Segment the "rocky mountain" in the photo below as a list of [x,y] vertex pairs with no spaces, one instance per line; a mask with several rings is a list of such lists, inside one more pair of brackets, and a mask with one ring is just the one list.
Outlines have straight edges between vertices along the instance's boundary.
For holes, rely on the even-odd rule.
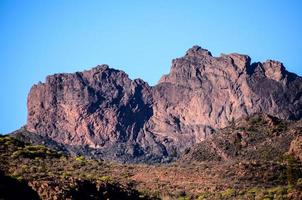
[[218,129],[225,127],[242,117],[249,116],[255,113],[265,113],[282,119],[293,120],[302,119],[302,78],[286,70],[281,62],[269,60],[263,63],[257,62],[252,64],[249,56],[234,53],[217,57],[212,56],[211,52],[198,46],[194,46],[186,52],[185,56],[173,60],[170,73],[162,77],[157,85],[151,86],[139,79],[131,80],[125,72],[110,68],[106,65],[98,66],[88,71],[65,74],[57,74],[46,77],[46,83],[38,83],[32,87],[28,96],[28,115],[26,129],[27,134],[37,134],[42,137],[48,138],[74,152],[85,152],[91,156],[106,159],[113,159],[124,162],[137,162],[141,161],[160,162],[169,161],[191,146],[204,140]]

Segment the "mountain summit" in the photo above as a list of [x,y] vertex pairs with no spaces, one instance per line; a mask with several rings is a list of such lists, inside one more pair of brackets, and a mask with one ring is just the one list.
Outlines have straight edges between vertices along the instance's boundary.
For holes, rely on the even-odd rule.
[[286,70],[282,63],[271,60],[261,63],[252,63],[249,56],[235,53],[213,57],[211,52],[198,46],[193,46],[184,56],[173,60],[170,73],[162,77],[157,85],[152,87],[140,79],[131,80],[125,72],[109,68],[107,65],[101,65],[83,72],[57,74],[46,77],[46,83],[39,83],[31,88],[28,98],[28,113],[26,129],[30,132],[52,140],[68,148],[85,148],[89,155],[106,159],[113,159],[125,162],[136,162],[143,161],[158,162],[167,161],[194,144],[202,141],[218,129],[226,127],[232,122],[242,117],[249,116],[255,113],[263,113],[283,119],[292,120],[302,119],[302,78]]

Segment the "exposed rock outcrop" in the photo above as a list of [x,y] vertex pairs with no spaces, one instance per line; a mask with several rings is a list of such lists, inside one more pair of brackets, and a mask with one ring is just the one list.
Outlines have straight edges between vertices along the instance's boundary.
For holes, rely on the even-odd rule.
[[302,161],[302,133],[292,141],[290,145],[290,148],[288,153],[292,155],[301,161]]
[[175,156],[192,145],[205,139],[217,129],[225,127],[231,122],[242,117],[257,113],[266,113],[284,119],[302,119],[302,78],[286,71],[282,63],[269,60],[263,63],[251,63],[250,57],[236,53],[214,57],[209,51],[198,46],[195,46],[188,50],[185,56],[173,60],[170,73],[162,77],[157,85],[152,87],[140,79],[130,80],[124,72],[112,69],[105,65],[99,66],[87,71],[70,74],[57,74],[47,77],[45,82],[33,86],[28,97],[28,111],[27,130],[50,138],[59,143],[75,146],[85,146],[97,150],[96,156],[124,161],[138,161],[143,160],[162,161],[167,157]]
[[210,161],[237,161],[250,160],[273,161],[279,161],[285,158],[289,154],[293,154],[298,160],[301,155],[301,145],[302,125],[302,121],[285,121],[269,115],[263,114],[254,114],[254,115],[234,121],[231,125],[218,131],[207,139],[186,150],[182,156],[179,162]]
[[[150,151],[154,155],[157,150],[160,157],[163,151],[155,149],[159,147],[154,140],[153,135],[143,132],[145,123],[152,115],[152,96],[151,87],[140,79],[130,80],[124,72],[112,69],[105,65],[95,67],[91,70],[72,74],[58,74],[46,77],[46,83],[40,83],[32,87],[28,97],[28,116],[27,131],[34,132],[46,136],[56,141],[67,145],[78,146],[104,150],[104,157],[119,157],[123,155],[127,155],[137,157],[144,153],[144,157]],[[148,147],[150,150],[141,150],[142,147]]]

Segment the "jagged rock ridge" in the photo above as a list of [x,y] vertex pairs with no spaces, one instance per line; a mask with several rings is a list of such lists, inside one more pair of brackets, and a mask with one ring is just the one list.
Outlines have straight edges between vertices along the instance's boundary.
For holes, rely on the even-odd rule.
[[266,113],[284,119],[301,119],[302,113],[302,78],[285,70],[282,63],[270,60],[263,63],[251,63],[250,57],[235,53],[213,58],[210,52],[198,46],[195,46],[188,50],[185,56],[173,60],[170,73],[162,77],[157,85],[152,87],[140,79],[132,80],[122,71],[112,69],[105,65],[98,66],[90,70],[71,74],[57,74],[47,77],[45,82],[33,86],[28,97],[28,117],[26,129],[31,132],[46,136],[59,143],[75,146],[86,146],[95,150],[98,157],[123,161],[162,161],[168,157],[174,156],[196,143],[202,141],[216,129],[226,127],[229,123],[242,117],[257,113]]

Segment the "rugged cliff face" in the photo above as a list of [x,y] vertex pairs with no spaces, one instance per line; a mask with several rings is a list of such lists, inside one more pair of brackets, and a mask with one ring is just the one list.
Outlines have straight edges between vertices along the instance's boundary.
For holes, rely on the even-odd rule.
[[45,82],[33,86],[28,97],[28,113],[27,130],[50,138],[59,143],[74,146],[86,146],[95,150],[98,157],[114,159],[125,161],[144,160],[151,160],[162,161],[167,157],[173,156],[194,144],[203,140],[218,128],[223,128],[238,118],[256,113],[266,113],[284,119],[302,119],[302,78],[286,71],[282,63],[270,60],[263,63],[250,63],[250,59],[247,55],[232,54],[213,57],[209,51],[196,46],[188,50],[185,56],[173,60],[170,73],[162,77],[157,85],[153,87],[141,80],[130,80],[124,72],[112,69],[105,65],[99,66],[87,71],[70,74],[58,74],[47,77]]
[[238,54],[221,55],[221,57],[213,57],[209,51],[195,46],[189,49],[184,57],[173,60],[171,70],[169,74],[162,77],[158,85],[153,88],[153,115],[150,120],[151,128],[149,130],[160,138],[161,142],[170,141],[182,150],[187,147],[189,143],[195,143],[203,140],[216,129],[226,127],[229,123],[242,117],[250,115],[254,113],[266,113],[284,119],[300,119],[302,115],[302,78],[286,71],[282,63],[275,61],[269,60],[263,63],[250,63],[250,57]]
[[[112,69],[105,65],[101,65],[87,71],[70,74],[57,74],[52,76],[48,76],[45,83],[40,83],[32,87],[28,97],[28,117],[27,130],[48,137],[57,142],[72,146],[77,146],[103,150],[97,152],[99,157],[122,157],[125,155],[132,157],[138,157],[144,153],[144,157],[149,152],[153,154],[158,151],[158,156],[162,155],[162,150],[156,150],[157,146],[152,135],[144,132],[144,125],[152,115],[152,94],[151,89],[146,83],[141,80],[130,80],[124,72]],[[141,147],[147,147],[151,150],[142,150]]]

